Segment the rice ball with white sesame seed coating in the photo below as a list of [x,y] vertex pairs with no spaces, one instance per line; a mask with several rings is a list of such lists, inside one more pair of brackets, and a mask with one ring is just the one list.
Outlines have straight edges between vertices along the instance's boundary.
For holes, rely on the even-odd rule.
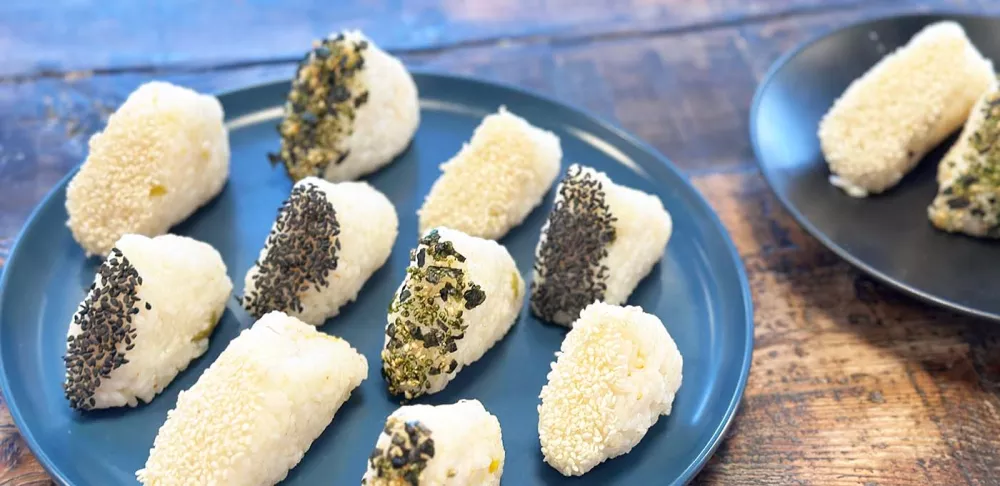
[[831,171],[830,182],[855,198],[880,193],[896,185],[925,155],[964,123],[978,97],[994,80],[993,64],[981,55],[958,23],[946,21],[930,25],[918,33],[905,45],[885,57],[862,76],[851,83],[820,121],[818,135],[822,151]]
[[66,206],[69,217],[67,224],[87,255],[106,254],[122,235],[130,233],[152,236],[163,234],[172,226],[182,221],[220,192],[228,176],[230,156],[228,134],[223,122],[223,110],[217,98],[164,82],[155,81],[144,84],[134,91],[109,119],[106,128],[90,138],[88,156],[67,187]]
[[318,331],[311,326],[278,311],[266,315],[236,337],[190,389],[183,391],[158,432],[144,468],[136,472],[139,482],[145,486],[193,485],[269,486],[280,482],[303,457],[313,442],[326,428],[354,390],[367,377],[367,360],[344,340]]
[[398,219],[393,205],[384,194],[365,182],[349,182],[333,183],[311,176],[295,184],[289,197],[283,204],[255,264],[246,274],[242,304],[252,316],[259,317],[271,311],[281,311],[312,325],[321,325],[325,320],[338,314],[341,307],[355,299],[365,283],[388,259],[398,233]]
[[292,179],[297,181],[310,176],[321,177],[334,182],[352,180],[380,169],[394,160],[410,143],[419,125],[420,117],[417,87],[412,77],[401,61],[381,49],[359,31],[344,31],[315,42],[313,47],[300,63],[285,104],[285,117],[279,126],[282,141],[279,153],[272,156],[272,160],[281,162]]
[[606,460],[628,453],[643,437],[660,416],[670,414],[675,396],[682,382],[682,357],[673,340],[659,319],[637,307],[620,307],[597,302],[584,309],[563,341],[540,395],[538,428],[544,461],[566,476],[580,476]]
[[153,238],[129,234],[119,239],[98,271],[91,288],[72,319],[67,338],[65,395],[73,408],[87,410],[121,406],[136,406],[140,400],[148,403],[170,383],[176,375],[207,350],[210,336],[225,309],[232,287],[220,254],[210,245],[190,238],[168,234]]
[[505,457],[500,424],[496,417],[489,413],[478,400],[461,400],[456,403],[444,405],[412,405],[400,407],[389,416],[369,458],[367,470],[361,482],[365,486],[393,486],[401,483],[416,486],[463,486],[467,485],[498,486],[503,472]]
[[511,329],[519,314],[522,305],[525,285],[514,261],[507,249],[495,241],[473,237],[449,228],[437,228],[428,232],[411,252],[407,274],[390,303],[382,354],[382,376],[387,382],[390,393],[409,399],[439,392],[466,366],[478,360]]
[[538,206],[558,175],[562,154],[559,138],[553,133],[534,126],[524,119],[501,107],[497,113],[486,116],[474,132],[470,141],[462,147],[458,154],[441,166],[442,173],[432,186],[418,214],[421,233],[440,226],[451,228],[476,237],[496,240],[521,223],[534,208]]

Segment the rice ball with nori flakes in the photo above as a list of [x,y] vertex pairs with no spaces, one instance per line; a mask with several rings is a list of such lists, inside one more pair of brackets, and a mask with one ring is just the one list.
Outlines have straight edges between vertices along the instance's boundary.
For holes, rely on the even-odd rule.
[[563,341],[540,395],[541,402],[538,407],[540,444],[545,461],[565,476],[581,476],[603,461],[628,453],[645,435],[661,416],[670,414],[675,396],[682,382],[682,357],[670,335],[657,317],[643,312],[640,307],[624,307],[595,303],[584,309]]
[[407,399],[440,391],[466,366],[476,361],[508,332],[519,314],[524,294],[524,283],[513,259],[506,249],[495,241],[478,238],[447,228],[437,228],[428,232],[411,253],[406,276],[390,303],[384,348],[381,355],[383,361],[382,376],[387,382],[390,393],[403,396]]
[[136,472],[139,482],[148,486],[187,485],[269,486],[280,482],[303,457],[314,440],[326,429],[339,409],[367,376],[367,360],[344,340],[318,331],[312,326],[279,312],[273,312],[264,316],[234,339],[191,388],[180,393],[176,405],[158,431],[144,468]]
[[230,155],[227,129],[223,124],[223,110],[217,98],[164,82],[145,83],[131,94],[109,119],[106,128],[90,138],[88,156],[67,187],[66,200],[69,229],[88,255],[106,254],[120,237],[127,233],[155,236],[166,233],[170,227],[182,221],[220,192],[228,176]]
[[224,311],[232,286],[222,259],[218,252],[208,244],[184,237],[169,234],[153,238],[129,234],[119,239],[99,269],[90,290],[72,318],[67,338],[65,394],[73,408],[86,410],[138,404],[138,400],[149,402],[168,385],[181,370],[207,350],[210,335]]
[[311,176],[296,183],[289,197],[282,206],[258,259],[246,275],[243,305],[252,316],[259,317],[271,311],[281,311],[316,326],[337,314],[342,306],[355,299],[365,282],[388,259],[398,232],[398,221],[394,205],[380,192],[365,182],[349,182],[333,183]]
[[361,482],[365,486],[394,486],[398,485],[421,486],[463,486],[467,485],[496,486],[500,484],[505,458],[500,424],[496,417],[489,413],[478,400],[462,400],[453,404],[433,406],[429,405],[413,405],[400,407],[389,416],[369,458],[367,470]]
[[420,230],[424,232],[439,226],[449,227],[472,236],[490,239],[499,239],[525,219],[532,209],[539,205],[558,175],[562,154],[559,138],[551,132],[539,128],[501,107],[497,113],[486,116],[474,132],[470,141],[450,160],[441,166],[442,173],[432,186],[418,214]]
[[380,49],[360,32],[346,31],[316,42],[300,63],[285,105],[285,117],[278,127],[282,140],[280,152],[271,155],[272,162],[283,164],[291,178],[296,181],[309,176],[317,176],[333,181],[353,180],[387,165],[409,145],[419,124],[419,109],[417,88],[409,72],[399,60]]
[[583,308],[595,301],[601,301],[616,305],[624,303],[638,284],[661,258],[672,232],[672,220],[658,197],[616,184],[605,173],[573,163],[558,187],[554,205],[543,228],[536,252],[531,297],[531,309],[536,315],[545,320],[569,326]]
[[979,98],[958,140],[939,163],[937,176],[939,187],[938,194],[928,208],[928,217],[935,227],[948,232],[959,232],[975,237],[1000,238],[1000,90],[995,83]]

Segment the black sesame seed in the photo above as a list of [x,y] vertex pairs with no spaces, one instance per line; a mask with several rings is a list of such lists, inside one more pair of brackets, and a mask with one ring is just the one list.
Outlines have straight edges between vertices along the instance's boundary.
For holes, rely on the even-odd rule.
[[606,196],[602,185],[591,172],[584,172],[580,166],[574,165],[569,170],[559,186],[559,197],[549,215],[545,242],[539,250],[534,267],[540,278],[533,283],[531,300],[532,310],[545,320],[553,320],[562,315],[578,315],[581,310],[594,301],[603,299],[609,270],[604,263],[608,246],[616,239],[615,220],[605,200]]
[[97,273],[102,283],[99,287],[93,284],[90,292],[73,319],[74,324],[79,326],[80,333],[67,339],[67,352],[64,358],[68,375],[63,388],[70,405],[75,408],[88,409],[94,406],[93,395],[95,390],[111,372],[128,362],[121,353],[131,348],[119,351],[118,346],[136,334],[130,323],[131,316],[138,311],[136,291],[134,280],[137,272],[122,252],[115,247],[111,256],[102,264]]
[[309,289],[329,286],[328,274],[338,268],[340,242],[338,237],[340,229],[335,210],[322,191],[314,184],[295,185],[291,194],[279,211],[275,226],[277,232],[273,231],[266,240],[267,254],[257,265],[258,272],[254,279],[255,287],[243,297],[243,304],[251,315],[257,318],[273,310],[302,312],[301,294]]

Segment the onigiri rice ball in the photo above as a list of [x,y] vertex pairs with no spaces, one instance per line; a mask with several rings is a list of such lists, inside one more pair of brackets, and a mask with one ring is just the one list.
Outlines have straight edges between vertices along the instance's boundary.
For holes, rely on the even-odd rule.
[[583,308],[595,301],[616,305],[625,303],[631,293],[661,258],[672,232],[672,219],[658,197],[614,183],[606,174],[589,167],[573,164],[558,187],[554,205],[543,228],[536,250],[531,296],[531,308],[534,314],[545,320],[567,326],[575,320]]
[[137,405],[139,400],[149,402],[169,384],[189,363],[207,350],[210,335],[223,313],[232,285],[220,254],[210,245],[185,237],[167,234],[152,238],[129,234],[119,239],[100,268],[89,291],[74,315],[68,330],[64,390],[72,408],[84,410]]
[[334,182],[354,179],[377,170],[388,164],[409,146],[418,126],[420,117],[416,84],[404,65],[396,58],[382,50],[358,31],[345,31],[316,42],[300,63],[285,105],[285,118],[278,127],[282,138],[280,153],[272,155],[272,161],[282,163],[293,181],[315,175]]
[[657,317],[643,312],[641,308],[615,306],[603,303],[594,303],[584,309],[563,341],[540,395],[538,428],[544,461],[566,476],[580,476],[605,460],[629,453],[661,416],[670,414],[675,396],[682,382],[682,357],[670,335]]
[[365,486],[392,486],[403,484],[414,486],[499,486],[505,458],[500,424],[496,417],[489,413],[478,400],[461,400],[457,403],[445,405],[413,405],[400,407],[389,416],[369,458],[367,470],[361,482]]
[[428,232],[410,254],[410,262],[406,276],[390,303],[384,348],[381,355],[383,362],[382,374],[390,392],[408,399],[440,391],[466,366],[478,360],[509,331],[521,310],[524,284],[513,259],[506,249],[495,241],[478,238],[447,228],[437,228]]
[[312,326],[279,312],[272,312],[263,317],[233,340],[190,389],[183,391],[158,432],[145,466],[135,474],[141,484],[149,486],[184,485],[269,486],[280,482],[302,458],[312,443],[331,422],[338,410],[367,376],[367,360],[344,340],[318,331]]
[[853,81],[820,121],[817,134],[823,154],[829,166],[831,184],[842,189],[848,196],[861,197],[881,193],[895,186],[929,152],[963,124],[980,95],[995,81],[993,64],[981,54],[958,22],[944,21],[929,25],[916,34],[908,43],[885,56],[862,76]]
[[66,200],[69,228],[87,255],[106,254],[118,239],[127,233],[155,236],[166,233],[170,227],[182,221],[220,192],[228,176],[230,155],[227,129],[223,124],[223,110],[217,98],[164,82],[154,81],[143,85],[133,92],[109,119],[106,128],[90,138],[88,156],[67,187]]
[[978,100],[958,139],[938,165],[938,193],[928,208],[928,217],[934,226],[947,232],[962,233],[973,237],[1000,238],[1000,188],[1000,144],[995,143],[1000,136],[1000,89],[995,82]]
[[562,154],[559,138],[553,133],[533,126],[527,121],[501,107],[497,113],[487,116],[475,130],[471,140],[450,160],[441,166],[442,173],[432,186],[418,214],[421,233],[439,226],[452,228],[472,236],[489,239],[499,239],[525,219],[532,209],[538,206],[558,175]]
[[318,325],[337,314],[342,306],[355,299],[365,282],[388,258],[398,233],[398,221],[394,206],[385,195],[365,182],[332,183],[311,176],[295,184],[289,197],[279,210],[277,219],[255,264],[246,274],[243,305],[252,316],[259,317],[271,311],[281,311],[312,325]]

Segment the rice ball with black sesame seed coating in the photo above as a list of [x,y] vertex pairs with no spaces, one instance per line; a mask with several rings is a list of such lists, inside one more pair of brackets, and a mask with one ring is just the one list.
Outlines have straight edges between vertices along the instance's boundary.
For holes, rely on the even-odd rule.
[[929,25],[915,35],[906,45],[887,55],[863,75],[851,83],[820,121],[818,135],[822,151],[831,171],[830,182],[852,197],[862,197],[883,192],[897,184],[925,155],[964,123],[979,95],[989,87],[995,77],[991,61],[984,59],[957,22],[947,21]]
[[402,62],[381,49],[359,31],[344,31],[315,42],[313,47],[300,63],[285,105],[285,118],[279,126],[282,142],[280,152],[272,156],[272,160],[282,162],[291,178],[296,181],[309,176],[318,176],[334,182],[356,179],[379,169],[393,161],[410,143],[420,122],[418,94],[415,82]]
[[578,317],[581,310],[594,301],[600,301],[615,305],[623,304],[639,283],[661,259],[672,232],[672,220],[659,198],[650,194],[614,183],[606,174],[589,167],[572,164],[558,187],[554,205],[543,228],[536,250],[531,296],[531,310],[541,318],[567,327]]
[[119,239],[99,269],[90,290],[74,315],[68,331],[64,391],[73,408],[85,410],[124,406],[136,406],[140,400],[148,403],[170,383],[176,375],[207,350],[210,335],[224,311],[232,286],[220,254],[210,245],[190,238],[168,234],[152,238],[129,234]]
[[134,91],[109,119],[106,128],[90,138],[88,156],[67,187],[66,206],[69,217],[67,224],[87,255],[106,254],[117,240],[126,233],[154,236],[166,233],[170,227],[182,221],[220,192],[228,176],[230,151],[227,130],[223,124],[223,110],[217,98],[164,82],[156,81],[144,84]]
[[336,413],[368,374],[367,360],[345,340],[320,332],[313,327],[278,311],[264,316],[234,339],[191,388],[180,393],[176,404],[159,430],[144,468],[136,472],[139,482],[148,486],[193,485],[269,486],[280,482],[303,457],[312,443],[332,421]]
[[670,335],[657,317],[643,312],[640,307],[623,307],[594,302],[582,312],[563,341],[540,395],[538,428],[544,461],[566,476],[580,476],[606,460],[628,453],[645,435],[661,416],[670,414],[675,396],[682,382],[682,357]]
[[442,390],[464,367],[478,360],[510,330],[517,318],[523,302],[524,282],[511,255],[503,246],[494,241],[470,236],[450,228],[437,228],[427,232],[412,252],[406,276],[390,302],[384,347],[381,355],[383,360],[382,375],[387,382],[390,393],[410,399]]
[[383,193],[364,182],[349,182],[333,183],[312,176],[295,184],[289,197],[279,210],[277,219],[254,266],[246,274],[242,304],[252,316],[259,317],[271,311],[281,311],[312,325],[321,325],[325,320],[338,314],[342,306],[355,299],[365,283],[388,259],[398,232],[398,219],[393,205]]
[[439,226],[448,227],[479,238],[498,239],[523,221],[534,208],[539,205],[558,175],[562,154],[559,138],[553,133],[539,128],[501,107],[497,113],[486,116],[474,132],[470,141],[462,147],[458,154],[441,166],[442,173],[432,186],[418,214],[421,233]]
[[461,400],[456,403],[443,405],[412,405],[400,407],[389,416],[369,458],[367,470],[361,482],[365,486],[393,486],[399,484],[418,486],[463,486],[467,485],[496,486],[500,484],[505,458],[500,424],[496,417],[489,413],[478,400]]

